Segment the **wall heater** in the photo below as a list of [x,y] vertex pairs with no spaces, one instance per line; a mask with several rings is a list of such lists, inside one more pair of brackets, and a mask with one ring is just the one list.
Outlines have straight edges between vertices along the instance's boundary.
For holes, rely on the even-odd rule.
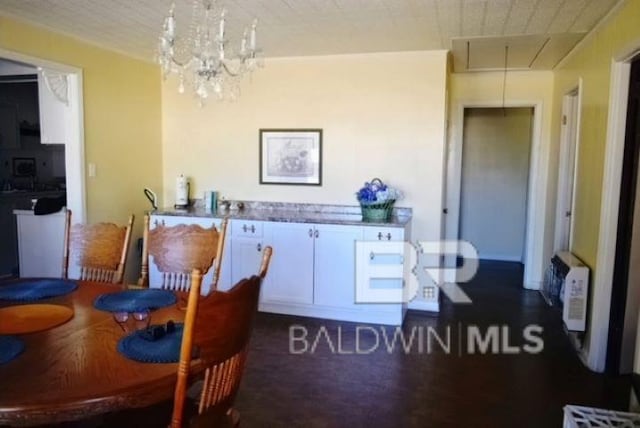
[[584,332],[586,325],[587,301],[588,296],[589,268],[573,254],[567,251],[562,251],[555,254],[547,271],[542,289],[542,293],[549,304],[562,307],[562,317],[568,331]]

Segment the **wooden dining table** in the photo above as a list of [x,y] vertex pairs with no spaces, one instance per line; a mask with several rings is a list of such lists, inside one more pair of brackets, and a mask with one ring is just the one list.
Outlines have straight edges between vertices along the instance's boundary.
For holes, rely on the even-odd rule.
[[[161,364],[135,362],[116,351],[118,341],[127,334],[110,313],[95,309],[92,304],[100,294],[121,291],[123,287],[87,281],[78,281],[78,288],[73,292],[63,296],[41,300],[37,302],[67,306],[73,309],[74,314],[70,321],[48,330],[18,336],[25,344],[25,351],[14,359],[0,366],[0,425],[30,425],[47,424],[80,419],[118,410],[147,406],[172,398],[177,375],[177,363]],[[177,304],[151,312],[151,324],[165,323],[169,320],[180,322],[184,319],[184,308]],[[21,303],[0,301],[0,308]],[[192,365],[192,373],[200,372],[198,365],[196,360]]]

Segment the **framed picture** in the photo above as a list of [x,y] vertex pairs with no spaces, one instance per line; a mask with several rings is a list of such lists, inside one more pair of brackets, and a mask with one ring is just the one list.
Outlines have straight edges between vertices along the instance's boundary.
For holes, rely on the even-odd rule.
[[27,158],[17,157],[12,159],[13,177],[36,177],[36,165],[35,158]]
[[260,129],[260,184],[317,185],[321,185],[322,179],[322,129]]

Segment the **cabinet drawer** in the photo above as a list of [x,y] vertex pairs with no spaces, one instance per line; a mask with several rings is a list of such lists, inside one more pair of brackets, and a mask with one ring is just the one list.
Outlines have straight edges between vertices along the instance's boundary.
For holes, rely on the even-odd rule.
[[400,241],[404,240],[404,229],[399,227],[364,227],[364,239],[368,241]]
[[255,221],[233,220],[231,224],[231,232],[232,236],[243,237],[262,237],[263,231],[263,223],[259,221]]

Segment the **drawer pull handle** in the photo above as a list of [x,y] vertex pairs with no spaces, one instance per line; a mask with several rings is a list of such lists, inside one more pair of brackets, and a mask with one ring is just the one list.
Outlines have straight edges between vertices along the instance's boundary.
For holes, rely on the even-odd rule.
[[314,233],[315,238],[318,238],[319,236],[319,231],[317,230],[315,230],[315,235]]
[[245,233],[247,232],[247,226],[245,223],[242,228]]
[[375,256],[375,255],[372,251],[370,254],[370,260],[374,260]]
[[311,227],[308,232],[309,237],[313,237],[313,230]]
[[251,228],[251,232],[254,233],[255,233],[255,225],[252,225]]
[[387,240],[388,240],[390,241],[392,237],[391,233],[390,232],[385,236],[387,236]]
[[382,232],[379,232],[377,236],[378,238],[378,240],[382,240]]
[[259,253],[262,249],[261,243],[258,243],[257,246],[257,250]]

